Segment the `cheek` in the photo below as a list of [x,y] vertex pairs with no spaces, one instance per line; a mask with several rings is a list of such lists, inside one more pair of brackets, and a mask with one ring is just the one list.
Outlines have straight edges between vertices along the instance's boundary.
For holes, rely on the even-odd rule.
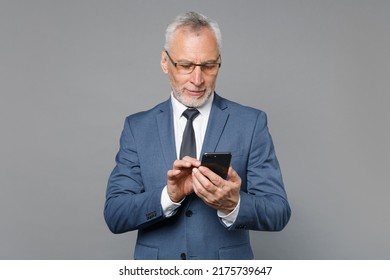
[[176,87],[181,87],[185,85],[188,81],[189,80],[184,77],[178,76],[179,75],[169,74],[169,77],[172,85]]
[[209,77],[205,79],[205,85],[208,87],[213,87],[215,84],[216,80],[216,76],[214,77]]

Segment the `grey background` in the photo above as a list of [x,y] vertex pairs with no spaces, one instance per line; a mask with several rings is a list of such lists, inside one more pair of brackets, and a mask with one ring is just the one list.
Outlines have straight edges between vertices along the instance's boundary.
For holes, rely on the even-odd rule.
[[218,20],[223,34],[222,65],[217,87],[220,94],[235,101],[265,110],[269,117],[269,127],[273,136],[293,212],[291,220],[285,230],[279,233],[251,232],[257,259],[390,259],[389,187],[390,143],[389,119],[390,57],[390,1],[303,1],[158,1],[37,1],[0,0],[0,6],[0,227],[0,259],[132,259],[135,232],[119,235],[110,234],[104,222],[102,215],[107,178],[112,170],[124,119],[128,114],[147,109],[168,98],[169,85],[159,66],[164,31],[171,18],[184,11],[195,10]]

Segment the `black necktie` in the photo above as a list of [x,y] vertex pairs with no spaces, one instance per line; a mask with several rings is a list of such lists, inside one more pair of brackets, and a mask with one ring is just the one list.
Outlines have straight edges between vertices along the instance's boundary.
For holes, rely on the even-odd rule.
[[199,111],[197,109],[193,108],[189,108],[183,112],[183,116],[188,119],[187,120],[186,126],[183,135],[181,147],[180,152],[180,159],[181,159],[185,156],[189,156],[195,158],[196,158],[197,153],[196,152],[196,144],[195,135],[193,127],[193,120],[199,115]]

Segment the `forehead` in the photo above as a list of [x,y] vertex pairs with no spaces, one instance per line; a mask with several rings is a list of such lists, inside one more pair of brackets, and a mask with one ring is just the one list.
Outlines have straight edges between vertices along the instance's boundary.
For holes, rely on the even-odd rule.
[[208,28],[192,29],[188,27],[181,27],[176,30],[173,34],[170,48],[170,52],[174,53],[175,57],[178,59],[204,60],[211,59],[215,59],[219,54],[218,46],[216,38],[214,32]]

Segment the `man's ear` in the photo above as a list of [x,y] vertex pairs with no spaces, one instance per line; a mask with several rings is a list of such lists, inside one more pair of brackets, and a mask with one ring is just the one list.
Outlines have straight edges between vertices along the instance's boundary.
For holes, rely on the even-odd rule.
[[166,51],[162,51],[161,57],[161,61],[160,63],[163,73],[168,74],[168,61],[167,56],[165,52]]

